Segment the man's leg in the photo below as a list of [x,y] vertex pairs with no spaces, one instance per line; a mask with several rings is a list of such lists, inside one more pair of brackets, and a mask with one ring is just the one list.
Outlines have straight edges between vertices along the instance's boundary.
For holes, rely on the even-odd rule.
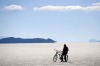
[[66,57],[66,55],[64,55],[64,59],[66,63],[67,62]]

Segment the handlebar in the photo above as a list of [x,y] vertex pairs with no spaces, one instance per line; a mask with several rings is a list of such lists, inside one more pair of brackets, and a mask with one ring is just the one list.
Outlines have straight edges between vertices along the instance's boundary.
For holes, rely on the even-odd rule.
[[54,49],[55,51],[61,53],[63,51],[61,51]]

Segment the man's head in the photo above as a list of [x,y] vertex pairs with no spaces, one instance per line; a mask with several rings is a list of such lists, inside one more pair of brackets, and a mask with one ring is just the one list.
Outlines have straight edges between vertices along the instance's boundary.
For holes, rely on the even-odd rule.
[[66,44],[64,44],[64,47],[66,47]]

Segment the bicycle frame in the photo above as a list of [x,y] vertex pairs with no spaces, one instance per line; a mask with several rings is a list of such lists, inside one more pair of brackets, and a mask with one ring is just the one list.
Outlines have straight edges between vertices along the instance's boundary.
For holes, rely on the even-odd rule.
[[56,52],[56,54],[62,54],[62,51],[61,51],[54,49]]
[[59,57],[59,60],[62,54],[62,51],[61,51],[54,49],[56,51],[56,55],[60,56]]

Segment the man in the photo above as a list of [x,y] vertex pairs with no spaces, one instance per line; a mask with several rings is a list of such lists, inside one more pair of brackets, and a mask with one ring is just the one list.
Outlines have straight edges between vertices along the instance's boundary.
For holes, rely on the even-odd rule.
[[69,50],[67,46],[66,45],[65,43],[63,49],[62,54],[62,58],[61,62],[62,62],[64,57],[64,61],[67,62],[66,58],[66,54],[67,55]]

